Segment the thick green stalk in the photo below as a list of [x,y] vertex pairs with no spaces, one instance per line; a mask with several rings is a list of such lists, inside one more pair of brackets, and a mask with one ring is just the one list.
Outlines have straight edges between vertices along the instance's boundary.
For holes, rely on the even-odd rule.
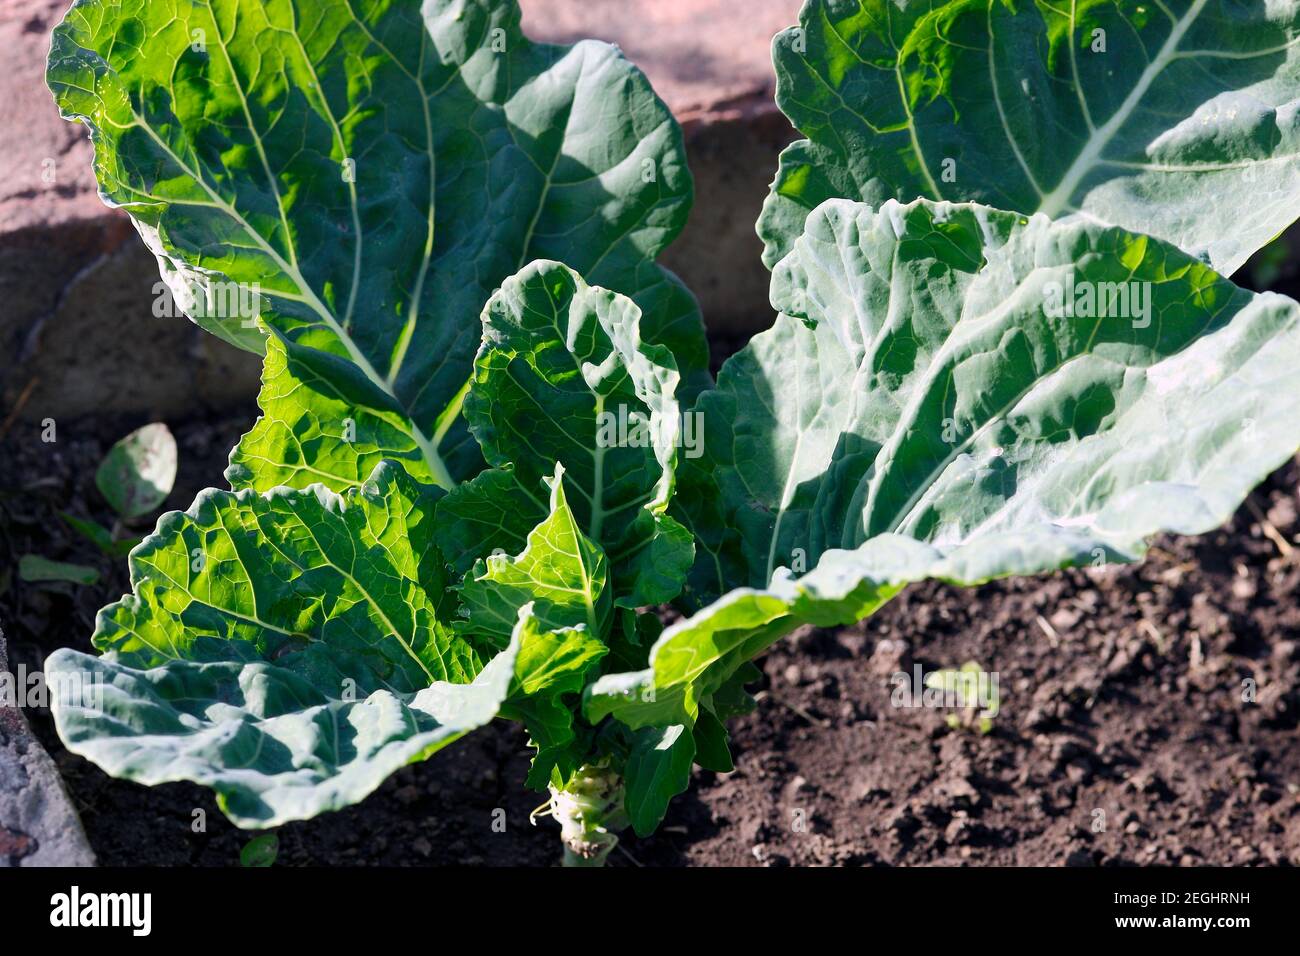
[[618,843],[616,832],[628,825],[623,805],[625,792],[621,776],[606,760],[596,764],[583,765],[564,789],[551,786],[550,813],[560,823],[565,866],[586,867],[603,866],[609,854]]

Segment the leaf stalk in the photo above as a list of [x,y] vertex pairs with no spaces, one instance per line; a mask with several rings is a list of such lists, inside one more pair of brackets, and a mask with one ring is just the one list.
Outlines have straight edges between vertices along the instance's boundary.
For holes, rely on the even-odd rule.
[[610,853],[618,843],[616,832],[627,825],[624,804],[625,789],[621,775],[606,759],[598,763],[585,765],[579,768],[570,782],[562,788],[551,785],[550,813],[560,824],[564,852],[563,865],[567,867],[599,867],[604,865]]

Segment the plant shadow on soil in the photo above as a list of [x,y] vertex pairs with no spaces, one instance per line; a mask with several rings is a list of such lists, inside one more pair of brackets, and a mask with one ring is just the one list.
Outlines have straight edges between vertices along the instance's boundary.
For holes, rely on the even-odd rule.
[[[757,710],[731,726],[736,770],[728,775],[696,770],[691,789],[672,804],[661,830],[649,839],[626,838],[610,865],[979,865],[1300,864],[1300,552],[1299,465],[1293,461],[1268,479],[1226,527],[1197,538],[1159,538],[1143,564],[1004,581],[966,590],[931,582],[911,587],[867,622],[835,631],[804,628],[763,657]],[[514,724],[495,722],[429,760],[400,770],[359,806],[279,829],[281,865],[553,865],[559,857],[557,827],[549,819],[529,820],[543,797],[521,787],[529,764],[525,736]],[[57,517],[60,510],[110,523],[111,514],[94,486],[94,469],[111,442],[144,421],[104,417],[61,426],[57,443],[42,443],[36,425],[18,423],[0,443],[0,610],[13,666],[35,670],[58,645],[88,650],[96,609],[129,589],[124,560],[104,558]],[[102,864],[234,866],[249,835],[225,821],[208,790],[183,783],[150,788],[113,779],[61,747],[47,711],[27,711],[35,730],[57,761]],[[958,666],[971,659],[999,676],[1002,709],[988,735],[947,728],[942,710],[892,707],[895,672]],[[252,409],[172,424],[180,446],[180,474],[165,508],[183,508],[222,471],[228,450],[257,413]],[[25,585],[15,574],[17,558],[26,552],[96,566],[103,577],[95,587]],[[714,342],[717,358],[739,343]]]

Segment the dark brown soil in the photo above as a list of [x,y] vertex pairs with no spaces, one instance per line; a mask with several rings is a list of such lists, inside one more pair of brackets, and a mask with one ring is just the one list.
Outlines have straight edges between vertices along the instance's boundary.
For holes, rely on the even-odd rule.
[[[765,657],[757,711],[734,726],[735,773],[700,772],[653,839],[626,841],[615,865],[952,864],[1300,864],[1300,603],[1300,561],[1288,545],[1300,528],[1296,502],[1300,470],[1294,463],[1273,476],[1226,529],[1198,538],[1161,540],[1146,564],[960,589],[934,584],[915,587],[866,623],[838,632],[805,630]],[[357,808],[280,829],[280,862],[288,864],[551,864],[557,858],[555,825],[528,822],[540,797],[521,788],[528,760],[522,733],[503,722],[398,775]],[[25,585],[7,572],[0,579],[0,607],[13,663],[33,668],[62,643],[87,649],[96,608],[126,589],[124,561],[102,558],[57,519],[58,509],[110,518],[93,484],[93,471],[108,443],[140,422],[84,422],[62,427],[57,444],[45,444],[25,425],[7,435],[0,456],[0,569],[27,552],[99,566],[105,578],[95,587]],[[206,790],[184,784],[148,789],[112,779],[61,748],[46,713],[28,714],[63,771],[98,856],[104,864],[235,864],[247,836],[226,823]],[[989,735],[947,728],[944,711],[891,707],[891,675],[919,663],[927,671],[969,660],[999,675],[1002,709]],[[178,424],[182,473],[168,507],[182,507],[215,476],[252,411],[231,420]],[[505,809],[506,832],[493,830],[495,809]]]

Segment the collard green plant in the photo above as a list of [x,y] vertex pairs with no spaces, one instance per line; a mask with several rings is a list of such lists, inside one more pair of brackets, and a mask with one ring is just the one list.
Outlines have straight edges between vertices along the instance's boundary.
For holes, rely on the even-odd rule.
[[[498,716],[524,724],[535,752],[527,786],[548,791],[570,864],[602,863],[624,827],[651,834],[696,766],[732,770],[726,721],[752,708],[753,658],[795,627],[848,625],[870,615],[909,583],[928,578],[960,583],[1141,558],[1156,531],[1201,532],[1221,524],[1256,483],[1300,448],[1300,304],[1239,289],[1199,258],[1198,235],[1255,237],[1221,222],[1219,206],[1170,212],[1204,172],[1184,169],[1138,210],[1158,235],[1133,231],[1125,218],[1040,212],[928,198],[899,164],[871,158],[896,130],[847,140],[843,155],[889,181],[865,202],[831,196],[789,228],[771,283],[777,322],[726,363],[716,387],[699,395],[697,317],[664,305],[678,287],[652,263],[690,194],[647,205],[645,182],[611,173],[648,156],[668,188],[681,137],[641,76],[603,46],[537,47],[520,37],[513,2],[431,2],[418,19],[413,4],[325,7],[319,30],[295,32],[294,6],[192,5],[151,31],[120,9],[83,1],[57,36],[50,76],[66,112],[91,122],[105,195],[128,205],[169,270],[261,282],[267,295],[256,320],[268,332],[261,419],[231,458],[232,491],[205,491],[186,513],[170,513],[130,556],[133,593],[100,612],[93,657],[63,649],[50,658],[56,724],[66,744],[114,774],[150,783],[186,778],[210,786],[236,824],[262,829],[360,801],[389,774]],[[942,39],[975,8],[991,23],[1030,14],[956,0],[887,10]],[[808,38],[808,68],[859,88],[865,50]],[[849,36],[878,29],[882,6],[809,0],[804,13]],[[185,54],[171,24],[208,23],[215,61]],[[556,165],[539,202],[521,154],[544,147]],[[460,347],[469,313],[477,350],[455,377],[440,371]],[[963,86],[957,55],[932,62],[926,81]],[[253,49],[289,67],[286,81],[250,69]],[[310,154],[285,147],[286,129],[318,145]],[[356,180],[339,180],[334,164],[356,155]],[[665,628],[654,607],[672,602],[683,615]],[[401,228],[414,209],[426,214],[430,231]],[[683,416],[704,435],[700,449],[686,443]],[[243,102],[216,78],[262,92]],[[686,339],[665,315],[690,315]],[[1247,81],[1210,72],[1230,91]]]

